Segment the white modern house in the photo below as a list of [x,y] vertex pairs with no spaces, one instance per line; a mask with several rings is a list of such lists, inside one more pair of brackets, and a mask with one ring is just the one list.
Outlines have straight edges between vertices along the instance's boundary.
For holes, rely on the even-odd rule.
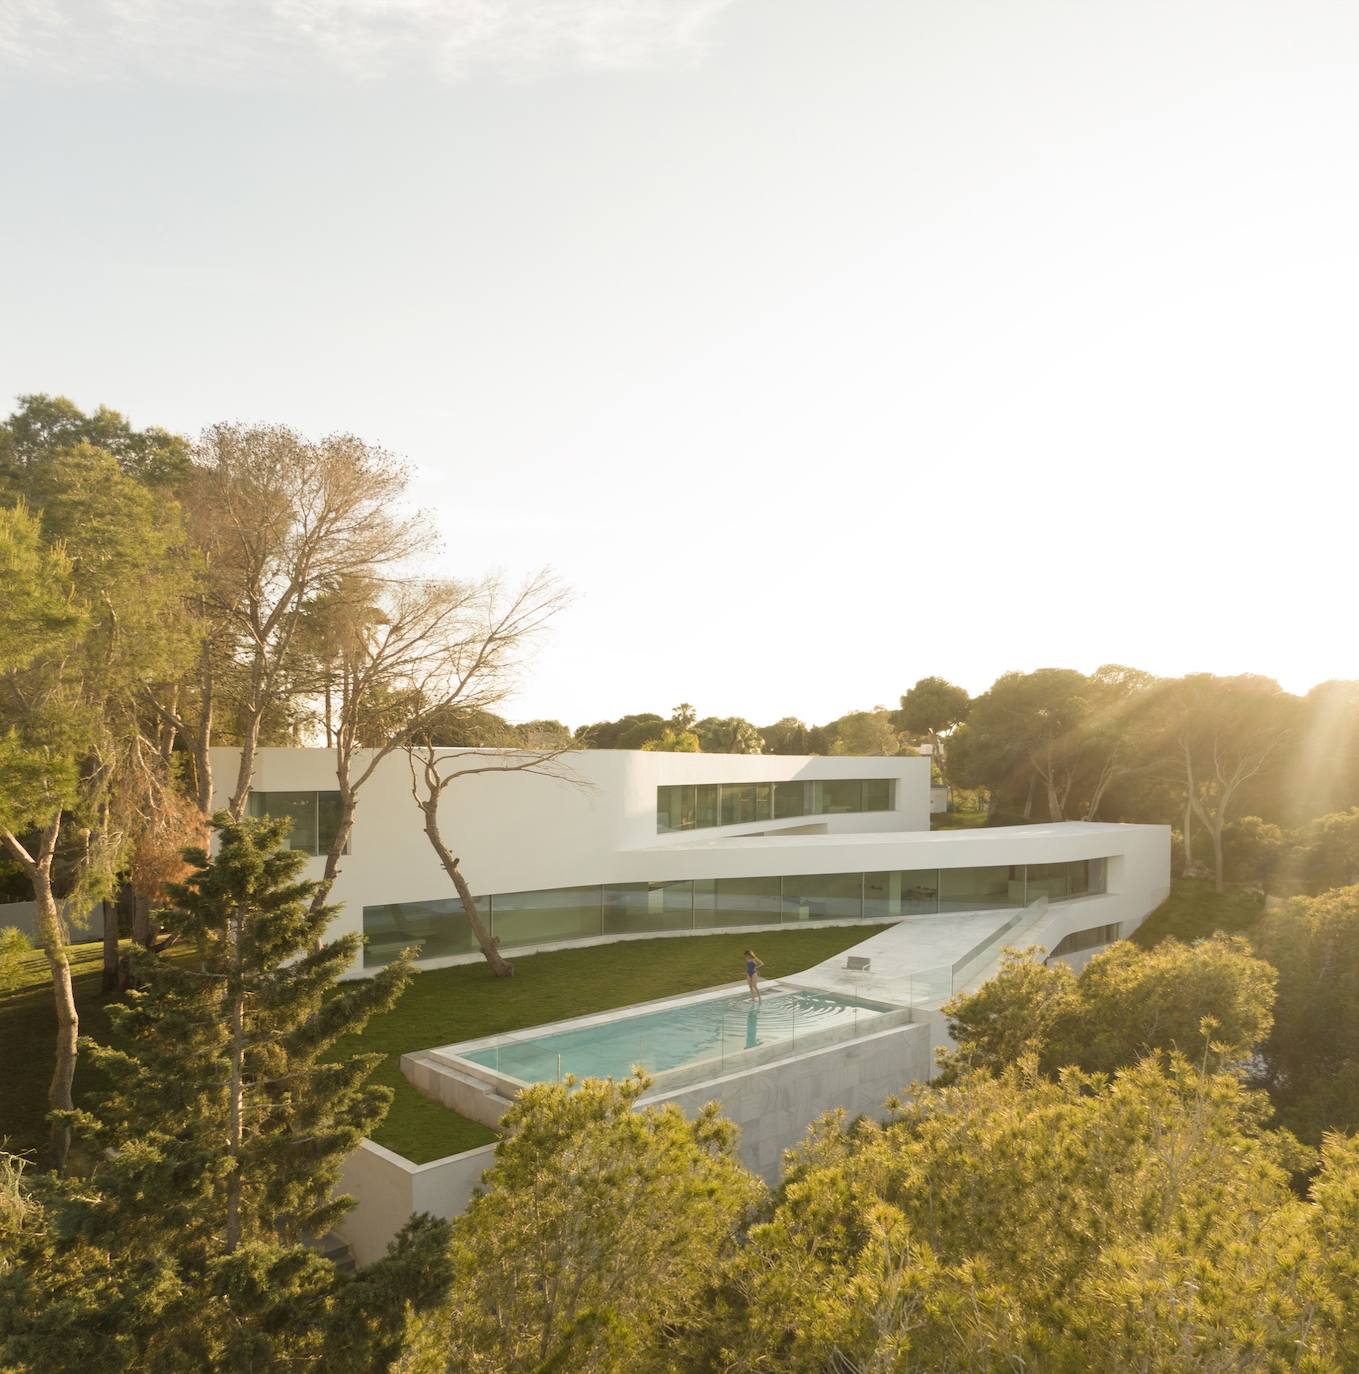
[[[581,750],[553,761],[554,776],[518,771],[468,774],[449,785],[440,808],[441,829],[478,898],[478,909],[507,955],[633,939],[741,931],[757,949],[761,932],[817,924],[875,924],[881,929],[840,955],[775,984],[755,1005],[735,967],[731,985],[502,1036],[437,1046],[402,1056],[403,1072],[422,1094],[492,1126],[527,1082],[625,1072],[640,1063],[654,1076],[646,1102],[673,1102],[688,1112],[715,1098],[739,1126],[747,1165],[773,1178],[783,1152],[828,1108],[877,1113],[886,1098],[930,1077],[936,1047],[948,1039],[942,1003],[991,976],[1006,946],[1031,946],[1076,965],[1135,928],[1169,892],[1170,834],[1167,826],[1073,823],[931,832],[930,759],[916,754],[891,758],[754,756]],[[331,898],[344,906],[338,927],[366,937],[357,978],[415,945],[426,968],[481,959],[459,900],[424,834],[406,757],[384,759],[362,790],[353,835]],[[492,1156],[493,1145],[417,1166],[367,1141],[347,1162],[344,1187],[360,1201],[339,1229],[361,1263],[377,1256],[411,1211],[460,1212]],[[329,750],[262,749],[249,802],[253,814],[291,816],[293,846],[311,853],[317,877],[334,831],[338,800]],[[523,762],[523,754],[447,751],[448,770]],[[214,750],[214,775],[228,785],[236,777],[236,750]]]
[[[1129,932],[1169,890],[1168,828],[1082,823],[930,832],[930,760],[918,755],[885,758],[718,755],[580,750],[552,765],[565,778],[525,772],[481,773],[454,781],[441,804],[441,825],[496,939],[507,953],[630,938],[830,922],[897,922],[951,916],[928,927],[968,933],[996,927],[1043,896],[1049,903],[1045,933],[1057,953],[1065,939],[1090,946]],[[414,944],[429,968],[479,957],[454,890],[423,833],[404,754],[386,758],[361,791],[355,826],[331,899],[344,907],[337,929],[361,931],[367,939],[359,975]],[[338,803],[331,752],[323,748],[260,750],[249,804],[253,814],[291,815],[293,847],[320,855],[330,846]],[[236,749],[213,750],[221,804],[236,773]]]

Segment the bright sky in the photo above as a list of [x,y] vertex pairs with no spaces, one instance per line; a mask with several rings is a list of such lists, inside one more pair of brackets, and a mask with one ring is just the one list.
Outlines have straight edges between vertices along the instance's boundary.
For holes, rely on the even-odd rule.
[[692,701],[702,714],[819,720],[897,698],[918,676],[939,673],[980,691],[1002,670],[1124,662],[1162,673],[1260,671],[1299,691],[1326,677],[1359,677],[1354,606],[1356,379],[1359,363],[1359,6],[1318,0],[820,0],[52,0],[10,0],[0,8],[0,400],[41,389],[190,433],[224,417],[353,432],[407,456],[445,538],[448,571],[520,574],[549,563],[576,592],[507,713],[580,722]]

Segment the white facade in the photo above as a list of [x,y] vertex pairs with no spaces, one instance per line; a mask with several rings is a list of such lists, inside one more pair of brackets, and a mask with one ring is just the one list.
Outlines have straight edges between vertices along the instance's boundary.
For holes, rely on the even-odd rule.
[[[942,886],[962,880],[958,870],[1014,866],[1010,905],[1024,906],[1023,874],[1034,866],[1097,860],[1102,892],[1052,904],[1054,941],[1069,932],[1117,923],[1126,935],[1164,896],[1169,886],[1169,831],[1163,826],[1064,823],[989,829],[930,831],[930,761],[921,755],[874,758],[675,754],[639,751],[578,751],[554,761],[566,779],[523,772],[472,775],[451,783],[441,805],[441,829],[474,892],[491,896],[610,885],[681,883],[817,875],[878,874],[939,871]],[[453,889],[423,833],[404,754],[386,757],[360,792],[354,831],[330,899],[343,907],[335,930],[363,932],[364,910],[453,901]],[[665,832],[658,825],[658,788],[765,783],[840,783],[872,779],[875,803],[890,795],[890,809],[766,819]],[[259,752],[252,790],[278,800],[278,794],[334,791],[334,758],[328,749],[266,748]],[[516,953],[568,943],[680,932],[601,930],[515,945]],[[235,785],[236,749],[212,751],[219,806]],[[866,902],[844,919],[890,919],[881,903]],[[741,919],[724,926],[709,920],[702,929],[750,928],[767,922]],[[428,960],[430,967],[478,957],[470,953]],[[961,913],[973,909],[955,899],[941,910]],[[307,873],[320,876],[322,857],[309,860]],[[495,761],[484,756],[468,760],[474,767]],[[804,908],[794,918],[822,918]]]

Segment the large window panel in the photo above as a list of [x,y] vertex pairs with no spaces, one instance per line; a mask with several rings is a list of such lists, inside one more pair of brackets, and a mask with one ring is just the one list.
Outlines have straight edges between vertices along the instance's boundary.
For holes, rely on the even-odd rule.
[[644,882],[604,885],[602,923],[603,934],[626,934],[659,931],[663,928],[659,910],[653,911],[650,899],[650,885]]
[[[338,833],[341,815],[341,807],[339,791],[321,791],[315,794],[317,799],[317,852],[323,854],[329,853]],[[349,852],[347,843],[344,852]]]
[[863,784],[863,811],[868,812],[892,811],[895,806],[895,779],[864,779]]
[[[251,791],[248,801],[248,815],[273,819],[287,817],[291,819],[291,829],[287,839],[287,848],[314,855],[318,853],[318,832],[317,828],[318,796],[317,791]],[[331,793],[335,798],[338,805],[338,793]]]
[[939,912],[939,870],[911,870],[865,873],[864,878],[864,914],[866,918],[880,919],[932,914]]
[[774,786],[774,816],[778,819],[796,818],[807,814],[805,792],[807,787],[801,782],[776,782]]
[[755,814],[755,820],[768,820],[773,818],[773,783],[756,783],[755,788],[756,797]]
[[940,870],[940,910],[944,912],[998,909],[1024,906],[1023,866],[988,866],[984,867],[945,869]]
[[863,781],[856,779],[830,779],[813,782],[813,813],[818,814],[841,814],[854,813],[863,810]]
[[713,880],[696,880],[694,884],[694,928],[718,928],[778,924],[780,914],[780,880],[776,877],[728,878]]
[[863,875],[859,873],[785,876],[782,881],[782,920],[786,923],[820,920],[860,920],[863,915]]
[[756,817],[756,791],[755,784],[721,784],[721,824],[728,825],[752,822]]
[[491,903],[491,931],[505,948],[534,944],[591,937],[602,934],[602,889],[597,886],[590,886],[493,895]]
[[[395,959],[404,948],[418,946],[420,959],[428,960],[476,952],[478,947],[460,900],[456,897],[363,907],[363,928],[366,939],[363,960],[365,967],[383,966]],[[476,897],[475,901],[484,921],[490,906],[486,897]]]
[[708,784],[696,786],[696,805],[695,824],[696,828],[705,828],[720,824],[720,784]]
[[659,833],[688,830],[695,827],[695,797],[696,789],[694,785],[658,786],[657,793],[657,827]]
[[1027,883],[1028,901],[1033,902],[1038,896],[1046,895],[1050,901],[1061,901],[1089,894],[1091,890],[1091,863],[1085,859],[1067,862],[1029,865],[1027,871]]

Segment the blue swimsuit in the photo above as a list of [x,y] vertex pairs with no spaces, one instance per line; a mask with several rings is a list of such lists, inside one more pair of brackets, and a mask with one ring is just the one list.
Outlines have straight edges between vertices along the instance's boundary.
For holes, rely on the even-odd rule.
[[748,960],[747,963],[747,976],[752,977],[755,975],[757,966],[754,961]]

